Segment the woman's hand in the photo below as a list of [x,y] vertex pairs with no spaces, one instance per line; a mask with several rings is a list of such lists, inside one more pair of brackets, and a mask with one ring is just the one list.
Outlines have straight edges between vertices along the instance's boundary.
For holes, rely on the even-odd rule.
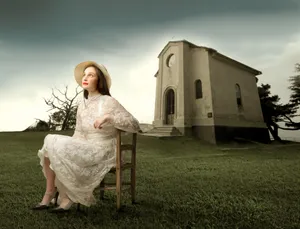
[[103,116],[96,119],[94,123],[94,128],[98,128],[101,129],[103,125],[107,122],[110,122],[111,120],[111,116],[108,114],[107,114],[103,115]]

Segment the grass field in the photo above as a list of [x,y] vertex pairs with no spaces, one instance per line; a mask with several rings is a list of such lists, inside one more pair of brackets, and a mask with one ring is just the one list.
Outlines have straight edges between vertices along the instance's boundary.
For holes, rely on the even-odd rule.
[[261,228],[300,228],[300,145],[296,144],[278,145],[255,145],[213,146],[188,138],[168,139],[162,140],[142,136],[138,136],[137,181],[137,198],[138,204],[132,206],[129,200],[129,195],[125,195],[123,212],[116,213],[114,192],[107,192],[105,200],[90,208],[84,208],[82,212],[76,212],[76,208],[66,215],[54,215],[47,212],[34,212],[29,209],[40,200],[44,192],[45,181],[40,168],[37,156],[37,151],[42,145],[44,136],[48,133],[0,133],[0,229],[6,229],[25,228],[34,229],[82,228],[86,229],[95,228]]

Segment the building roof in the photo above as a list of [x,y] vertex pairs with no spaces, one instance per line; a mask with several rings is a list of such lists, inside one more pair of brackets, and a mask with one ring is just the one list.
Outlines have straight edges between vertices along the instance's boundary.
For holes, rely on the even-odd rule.
[[[218,51],[212,48],[203,46],[199,46],[192,43],[186,40],[180,40],[176,41],[169,41],[165,46],[159,54],[158,57],[159,59],[161,56],[167,49],[171,44],[179,43],[183,43],[188,44],[190,48],[201,48],[207,50],[212,56],[213,57],[217,58],[223,61],[227,61],[240,67],[256,75],[261,75],[262,73],[262,72],[251,67],[242,63],[227,56],[218,52]],[[156,77],[156,74],[155,75]]]

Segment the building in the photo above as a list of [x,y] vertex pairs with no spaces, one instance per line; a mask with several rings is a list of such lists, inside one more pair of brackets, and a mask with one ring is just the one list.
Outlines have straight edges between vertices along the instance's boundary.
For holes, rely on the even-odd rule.
[[257,87],[257,80],[256,76],[261,74],[261,72],[228,57],[211,48],[198,46],[187,41],[183,40],[181,41],[172,41],[167,44],[159,54],[159,69],[155,75],[156,79],[156,93],[155,112],[153,124],[154,128],[152,132],[166,130],[172,135],[172,133],[184,135],[193,135],[208,142],[215,143],[232,140],[234,138],[244,138],[262,142],[269,142],[269,132],[264,122]]

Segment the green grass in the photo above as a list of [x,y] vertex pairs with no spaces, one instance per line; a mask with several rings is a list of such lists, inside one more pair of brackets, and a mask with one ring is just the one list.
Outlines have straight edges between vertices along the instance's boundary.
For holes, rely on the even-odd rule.
[[[75,208],[70,213],[62,215],[53,215],[46,211],[38,212],[31,211],[30,207],[40,201],[44,192],[45,182],[37,156],[37,151],[42,145],[44,136],[48,133],[0,133],[0,229],[29,228],[51,228],[55,229],[64,228],[210,228],[300,228],[300,145],[272,145],[212,146],[189,138],[167,139],[162,140],[143,136],[138,136],[137,181],[137,205],[131,205],[129,195],[125,195],[123,200],[124,208],[122,212],[116,214],[115,197],[115,192],[106,192],[106,199],[89,208],[84,208],[84,212],[76,212]],[[98,191],[94,192],[98,196]]]

